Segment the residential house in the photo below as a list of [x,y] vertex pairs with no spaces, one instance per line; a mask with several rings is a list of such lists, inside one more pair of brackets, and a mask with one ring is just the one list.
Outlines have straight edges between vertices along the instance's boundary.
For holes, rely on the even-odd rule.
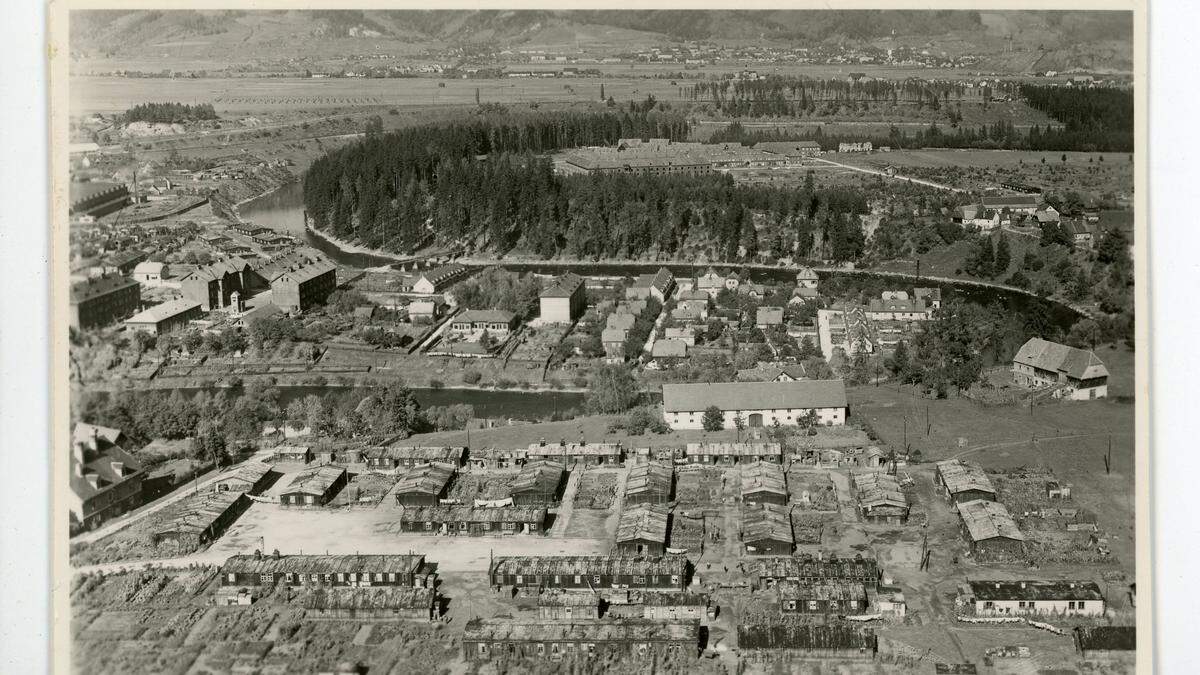
[[797,426],[809,411],[815,412],[818,424],[829,426],[845,424],[848,412],[844,382],[840,380],[808,381],[791,382],[748,382],[663,384],[664,419],[672,429],[703,429],[703,414],[711,405],[723,411],[723,428],[732,428],[739,417],[750,428],[774,425]]
[[406,290],[415,294],[432,295],[441,292],[453,284],[470,274],[470,268],[457,264],[451,264],[429,269],[409,278],[406,282]]
[[445,303],[438,300],[430,299],[432,300],[415,300],[409,303],[407,310],[410,321],[415,324],[432,323],[441,317],[446,308]]
[[695,286],[696,290],[706,293],[710,298],[714,298],[718,295],[720,291],[726,288],[726,277],[718,273],[713,269],[709,268],[704,275],[699,277],[696,281]]
[[515,314],[506,310],[494,310],[468,310],[451,319],[451,330],[461,333],[467,333],[486,330],[489,334],[501,338],[505,337],[516,328],[519,322]]
[[819,285],[819,278],[816,272],[810,267],[803,267],[796,273],[796,287],[806,289],[817,290]]
[[688,347],[695,347],[696,339],[695,329],[689,326],[681,326],[677,327],[667,327],[664,331],[664,339],[683,342]]
[[68,506],[72,522],[77,526],[90,529],[141,505],[143,500],[142,483],[145,476],[142,463],[122,446],[126,439],[120,430],[84,423],[76,423],[72,433],[70,488]]
[[1094,242],[1094,235],[1091,227],[1085,222],[1071,220],[1063,224],[1063,227],[1071,238],[1073,247],[1078,250],[1089,250],[1093,248]]
[[180,281],[180,288],[184,298],[199,303],[204,312],[225,308],[230,305],[233,294],[237,293],[242,297],[246,297],[255,279],[256,273],[247,261],[238,257],[228,257],[197,268],[185,274]]
[[1108,373],[1102,361],[1092,352],[1037,338],[1031,338],[1018,351],[1013,360],[1013,379],[1016,384],[1032,388],[1055,387],[1054,396],[1076,400],[1087,400],[1106,397]]
[[132,273],[132,278],[140,283],[149,286],[158,286],[169,277],[169,268],[167,264],[163,262],[156,262],[144,261],[135,266]]
[[632,285],[626,289],[626,297],[632,299],[644,299],[652,297],[662,304],[669,297],[675,286],[674,276],[664,267],[660,267],[655,274],[639,275]]
[[270,259],[258,267],[256,271],[270,286],[272,303],[287,311],[304,311],[323,302],[337,287],[336,265],[322,254],[312,249],[296,249]]
[[601,334],[601,340],[605,353],[607,363],[619,363],[624,361],[625,357],[625,344],[628,332],[626,329],[614,328],[605,328]]
[[866,317],[873,321],[923,321],[931,318],[932,313],[923,300],[897,299],[881,299],[871,299],[866,309]]

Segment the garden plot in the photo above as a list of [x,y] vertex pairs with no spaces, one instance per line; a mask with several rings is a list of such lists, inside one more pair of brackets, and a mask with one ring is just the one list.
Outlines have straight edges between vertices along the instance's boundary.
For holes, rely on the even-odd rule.
[[585,470],[580,478],[573,502],[574,508],[587,509],[607,509],[611,508],[616,498],[617,487],[619,482],[619,474],[609,471],[599,471]]
[[680,504],[697,505],[718,505],[723,503],[726,486],[731,483],[726,479],[725,470],[719,468],[703,467],[681,467],[676,474],[676,499]]
[[396,484],[396,477],[377,473],[362,473],[353,476],[344,489],[339,492],[332,502],[332,506],[344,506],[374,508],[380,504]]
[[837,491],[828,473],[792,469],[787,472],[787,486],[790,503],[797,506],[801,510],[824,512],[832,512],[837,511],[838,507]]
[[480,472],[475,471],[459,473],[453,482],[448,498],[463,504],[473,504],[475,500],[498,500],[505,499],[511,496],[511,485],[519,473],[513,471],[501,472]]
[[179,607],[190,604],[208,588],[215,578],[217,572],[211,568],[199,568],[190,570],[168,571],[140,571],[117,574],[85,574],[75,576],[72,581],[71,604],[76,607],[105,608],[133,603],[146,606]]
[[832,523],[838,520],[839,516],[835,514],[827,514],[805,513],[793,511],[791,520],[792,524],[793,535],[796,545],[821,545],[824,538],[826,528]]

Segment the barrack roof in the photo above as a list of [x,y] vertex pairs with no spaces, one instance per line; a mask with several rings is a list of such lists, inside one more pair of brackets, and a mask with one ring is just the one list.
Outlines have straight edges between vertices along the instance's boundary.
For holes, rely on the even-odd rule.
[[227,512],[243,499],[244,493],[237,491],[231,492],[203,493],[195,495],[169,507],[167,512],[156,518],[155,535],[171,533],[183,533],[199,534],[211,527]]
[[665,543],[667,534],[668,520],[668,513],[664,510],[643,506],[626,510],[621,513],[616,534],[616,543],[642,540]]
[[710,442],[706,443],[687,443],[686,448],[686,456],[730,456],[747,457],[780,456],[782,452],[782,446],[778,443],[745,443]]
[[222,567],[222,573],[247,573],[251,574],[280,573],[386,573],[415,574],[420,571],[425,561],[424,554],[311,555],[310,554],[273,556],[237,555],[228,558]]
[[1094,581],[1078,580],[977,580],[969,582],[974,597],[980,601],[1031,600],[1103,600],[1103,595],[1098,585]]
[[959,513],[971,539],[975,541],[981,541],[1001,537],[1024,542],[1025,538],[1021,532],[1005,506],[1001,503],[985,500],[974,500],[958,504]]
[[542,461],[536,461],[523,467],[510,486],[510,493],[515,494],[526,492],[532,492],[539,493],[556,491],[561,482],[565,469],[564,465],[556,462]]
[[1093,627],[1079,627],[1075,629],[1077,644],[1081,650],[1098,650],[1133,651],[1137,650],[1136,626],[1095,626]]
[[772,556],[752,559],[748,562],[750,574],[765,578],[780,579],[796,578],[847,579],[858,579],[871,580],[878,579],[880,574],[877,562],[873,559],[828,558],[820,560],[810,556],[805,557],[795,556]]
[[547,642],[647,642],[678,641],[699,642],[700,629],[698,620],[683,622],[667,622],[637,619],[588,621],[488,619],[467,623],[463,640],[487,642],[518,641]]
[[634,466],[629,472],[626,482],[626,498],[632,495],[651,494],[669,497],[671,489],[673,470],[672,466],[654,462]]
[[334,483],[344,476],[346,472],[344,468],[337,466],[328,465],[306,470],[299,473],[293,478],[288,487],[283,493],[287,494],[298,493],[320,496],[325,494]]
[[138,282],[130,278],[114,275],[101,275],[72,283],[70,294],[70,303],[75,304],[91,298],[103,295],[133,286],[139,286]]
[[528,445],[527,452],[528,457],[543,456],[589,455],[603,456],[621,454],[621,447],[619,443],[547,443],[543,446],[540,442]]
[[223,477],[222,481],[237,479],[253,484],[260,480],[272,470],[271,466],[262,462],[250,462],[240,467],[236,472],[231,475]]
[[820,580],[818,581],[795,581],[783,582],[777,585],[778,594],[781,600],[811,600],[832,601],[863,600],[867,596],[865,584],[861,581],[839,580]]
[[417,466],[409,470],[398,482],[395,490],[397,494],[415,493],[435,495],[440,495],[455,473],[454,467],[438,463],[431,463]]
[[760,508],[745,508],[742,515],[743,529],[742,540],[747,543],[767,540],[774,541],[780,541],[792,544],[794,540],[790,518],[787,508],[771,504],[765,504]]
[[907,507],[908,503],[896,477],[881,471],[864,471],[852,473],[852,481],[856,491],[858,500],[861,505],[867,507],[888,506]]
[[546,518],[546,509],[542,507],[509,506],[492,508],[475,508],[463,505],[452,505],[448,506],[434,506],[402,507],[400,517],[401,521],[418,522],[450,522],[463,523],[544,522]]
[[788,624],[755,624],[738,626],[738,646],[744,649],[838,649],[851,650],[856,649],[874,651],[876,640],[872,632],[840,625]]
[[972,490],[995,494],[995,488],[983,469],[977,465],[956,459],[951,459],[936,463],[937,470],[949,493],[954,494]]
[[679,556],[667,556],[655,558],[616,556],[506,556],[494,558],[491,569],[491,575],[669,575],[682,577],[686,574],[687,559]]
[[742,467],[741,472],[741,495],[745,495],[762,492],[770,492],[787,495],[785,475],[782,467],[775,463],[758,461]]
[[428,609],[432,607],[436,595],[434,589],[422,587],[370,587],[366,588],[320,587],[305,586],[299,592],[299,596],[295,602],[306,609],[334,610],[343,609]]
[[663,384],[664,411],[669,412],[698,412],[714,405],[724,411],[737,410],[805,409],[816,408],[845,408],[847,404],[844,380],[807,380],[788,382],[743,382]]

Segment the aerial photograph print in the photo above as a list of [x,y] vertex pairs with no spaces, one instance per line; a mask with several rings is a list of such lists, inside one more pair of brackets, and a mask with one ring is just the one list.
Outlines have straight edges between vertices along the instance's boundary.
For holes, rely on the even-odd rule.
[[996,9],[617,9],[240,9],[100,9],[72,0],[52,8],[53,292],[55,672],[83,675],[841,674],[1104,675],[1151,672],[1145,251],[1144,4],[1068,10]]

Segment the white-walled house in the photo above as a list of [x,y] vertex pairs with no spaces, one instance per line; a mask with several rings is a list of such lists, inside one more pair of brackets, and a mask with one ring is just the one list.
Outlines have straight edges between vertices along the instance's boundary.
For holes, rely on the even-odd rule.
[[1097,584],[1091,581],[1008,581],[970,581],[970,599],[977,616],[987,617],[998,616],[1028,616],[1047,615],[1070,616],[1102,616],[1105,611],[1105,600]]
[[1018,385],[1033,388],[1061,386],[1054,396],[1076,400],[1087,400],[1107,397],[1107,381],[1108,373],[1102,361],[1092,352],[1037,338],[1031,338],[1022,346],[1013,359],[1013,380]]
[[845,386],[842,380],[806,380],[787,382],[738,382],[683,384],[663,384],[664,419],[672,429],[702,429],[704,412],[711,406],[719,408],[724,414],[724,428],[734,428],[739,414],[746,427],[773,426],[776,422],[784,426],[797,426],[810,410],[816,412],[817,424],[825,426],[844,425],[848,414]]

